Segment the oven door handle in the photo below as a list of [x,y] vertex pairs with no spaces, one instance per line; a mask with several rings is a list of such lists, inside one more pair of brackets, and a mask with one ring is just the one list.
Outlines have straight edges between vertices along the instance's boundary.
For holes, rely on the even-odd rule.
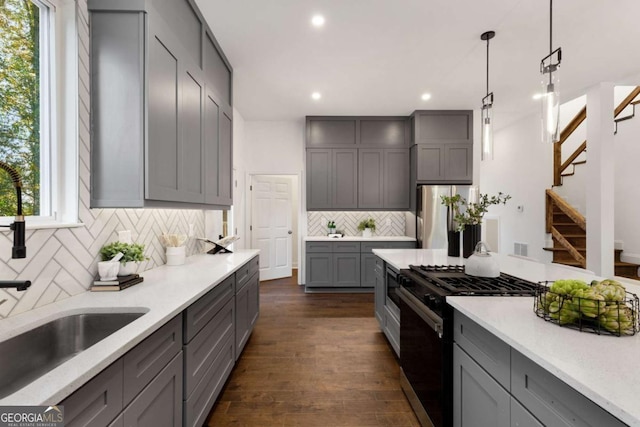
[[439,338],[442,338],[443,334],[443,319],[423,304],[420,300],[403,288],[401,286],[397,291],[398,296],[415,312],[437,333]]

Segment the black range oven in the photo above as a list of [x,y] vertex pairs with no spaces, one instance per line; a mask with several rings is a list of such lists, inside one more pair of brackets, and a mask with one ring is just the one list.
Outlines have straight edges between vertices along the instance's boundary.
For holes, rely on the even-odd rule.
[[401,270],[397,280],[400,286],[397,292],[399,298],[400,320],[400,348],[401,384],[422,426],[449,427],[453,425],[453,309],[445,302],[448,296],[518,296],[534,296],[537,284],[502,273],[499,278],[484,278],[471,276],[464,274],[464,266],[454,266],[412,266],[407,270]]

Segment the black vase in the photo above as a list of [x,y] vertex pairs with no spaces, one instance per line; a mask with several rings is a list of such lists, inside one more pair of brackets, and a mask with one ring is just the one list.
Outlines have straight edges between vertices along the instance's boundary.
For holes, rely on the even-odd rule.
[[460,232],[448,230],[448,257],[460,257]]
[[474,251],[476,245],[481,239],[481,224],[476,224],[474,225],[469,225],[465,226],[463,233],[463,257],[468,258]]

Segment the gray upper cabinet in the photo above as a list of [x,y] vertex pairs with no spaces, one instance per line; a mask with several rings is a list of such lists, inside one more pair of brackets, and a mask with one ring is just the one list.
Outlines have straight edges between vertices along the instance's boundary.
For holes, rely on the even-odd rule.
[[410,206],[410,175],[408,166],[410,162],[410,154],[408,149],[358,149],[359,158],[358,167],[359,176],[358,197],[358,208],[372,210],[380,209],[393,210],[407,210]]
[[358,200],[358,207],[373,209],[382,207],[384,204],[384,181],[383,177],[384,165],[384,149],[358,149],[359,163],[358,171],[359,175]]
[[307,116],[306,121],[307,174],[307,210],[406,210],[410,208],[410,158],[409,147],[411,140],[411,126],[407,117],[365,116],[361,117]]
[[318,117],[308,116],[306,119],[306,146],[310,148],[329,147],[355,147],[358,138],[356,117]]
[[104,208],[129,207],[211,207],[225,208],[232,204],[232,69],[192,0],[119,1],[89,0],[91,19],[91,94],[91,207]]
[[412,150],[412,168],[415,172],[415,184],[471,184],[473,179],[473,112],[464,110],[426,111],[415,111],[411,119],[411,138],[413,143]]
[[409,167],[410,161],[410,151],[407,149],[384,149],[384,167],[383,171],[384,187],[383,208],[389,210],[406,210],[410,208],[410,195],[411,191],[410,182],[410,171]]
[[470,110],[416,110],[412,116],[412,144],[461,143],[473,144],[473,112]]
[[358,171],[357,167],[358,161],[357,154],[357,150],[349,149],[334,149],[332,153],[332,174],[333,208],[340,208],[344,209],[357,208],[358,177],[357,175]]
[[362,117],[358,120],[359,126],[359,146],[394,148],[408,148],[410,143],[410,124],[406,117]]
[[309,149],[307,153],[307,209],[312,210],[351,209],[357,208],[357,192],[358,184],[357,167],[358,161],[356,149]]

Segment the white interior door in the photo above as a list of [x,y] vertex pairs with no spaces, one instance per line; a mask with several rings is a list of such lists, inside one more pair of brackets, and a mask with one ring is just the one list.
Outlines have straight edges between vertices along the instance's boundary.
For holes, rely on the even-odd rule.
[[286,177],[260,175],[252,177],[252,223],[252,248],[260,249],[260,280],[270,280],[285,277],[290,277],[292,273],[292,189],[291,180]]

